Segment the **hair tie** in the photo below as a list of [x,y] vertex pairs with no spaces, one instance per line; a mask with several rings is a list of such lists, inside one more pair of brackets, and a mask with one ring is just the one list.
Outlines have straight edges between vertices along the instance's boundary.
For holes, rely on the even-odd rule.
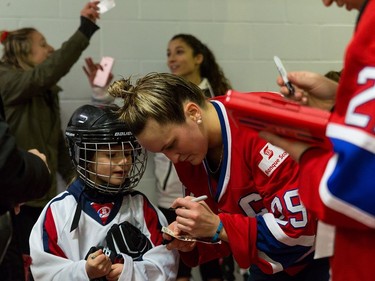
[[7,31],[3,31],[1,34],[0,39],[0,43],[3,43],[7,38],[9,34],[9,32]]

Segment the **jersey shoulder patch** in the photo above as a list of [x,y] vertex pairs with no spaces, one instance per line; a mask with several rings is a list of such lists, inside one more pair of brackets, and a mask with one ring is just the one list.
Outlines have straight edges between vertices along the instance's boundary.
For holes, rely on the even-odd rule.
[[280,148],[273,145],[269,143],[267,143],[259,152],[262,158],[258,166],[262,172],[268,176],[271,176],[273,172],[278,168],[289,155],[289,154]]

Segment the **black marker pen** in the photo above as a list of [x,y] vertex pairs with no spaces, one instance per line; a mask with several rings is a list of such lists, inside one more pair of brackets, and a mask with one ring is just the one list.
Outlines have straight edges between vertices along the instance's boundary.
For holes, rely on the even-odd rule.
[[284,67],[279,57],[275,56],[274,57],[274,61],[281,76],[283,80],[285,85],[288,89],[291,95],[294,95],[295,90],[290,81],[288,80],[287,75],[286,69]]

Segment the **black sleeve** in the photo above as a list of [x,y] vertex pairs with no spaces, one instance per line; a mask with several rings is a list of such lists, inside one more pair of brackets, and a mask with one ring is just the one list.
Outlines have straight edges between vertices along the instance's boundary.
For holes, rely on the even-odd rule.
[[82,16],[80,18],[80,25],[78,29],[79,29],[89,40],[92,36],[99,28],[96,24],[87,18]]
[[43,196],[51,186],[50,174],[44,162],[36,155],[17,149],[15,138],[9,133],[8,125],[0,113],[0,190],[1,194],[0,199],[0,214],[12,207],[17,203],[21,203],[39,198]]

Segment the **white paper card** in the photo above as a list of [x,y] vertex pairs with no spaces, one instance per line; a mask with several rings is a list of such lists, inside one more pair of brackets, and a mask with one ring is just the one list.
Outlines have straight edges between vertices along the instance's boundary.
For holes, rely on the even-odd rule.
[[[99,13],[102,14],[108,11],[116,6],[116,5],[114,0],[100,0],[100,1],[99,5],[98,3]],[[91,2],[97,1],[95,0],[91,0]]]
[[167,227],[163,226],[161,231],[179,240],[187,242],[199,242],[209,244],[221,244],[221,240],[220,240],[217,242],[213,242],[209,241],[212,239],[205,239],[195,238],[190,236],[180,235],[175,235],[174,232]]

